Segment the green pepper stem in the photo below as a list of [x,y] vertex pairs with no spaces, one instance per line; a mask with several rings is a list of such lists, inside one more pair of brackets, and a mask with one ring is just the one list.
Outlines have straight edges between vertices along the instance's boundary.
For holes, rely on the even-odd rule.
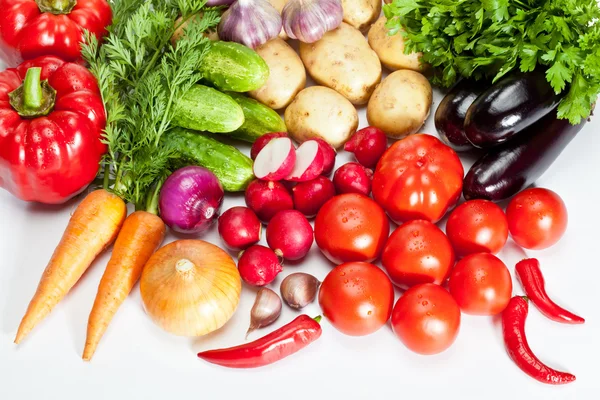
[[47,115],[53,111],[56,98],[56,92],[49,84],[47,80],[41,81],[41,75],[42,69],[38,67],[32,67],[27,70],[23,84],[13,91],[9,93],[9,102],[13,109],[23,118],[37,118]]
[[77,4],[77,0],[36,0],[39,9],[42,13],[46,12],[51,13],[56,15],[69,14]]
[[38,67],[32,67],[27,70],[24,82],[24,105],[26,109],[33,110],[37,110],[41,108],[43,103],[43,93],[41,83],[41,73],[42,69]]

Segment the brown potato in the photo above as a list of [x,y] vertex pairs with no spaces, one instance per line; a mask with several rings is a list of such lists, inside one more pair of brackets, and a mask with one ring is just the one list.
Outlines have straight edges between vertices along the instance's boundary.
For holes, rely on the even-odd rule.
[[418,71],[423,71],[420,60],[423,53],[412,53],[408,55],[404,54],[404,38],[400,32],[392,36],[388,36],[388,31],[385,26],[386,20],[385,16],[381,16],[371,27],[368,34],[368,42],[371,47],[377,54],[382,64],[390,70],[407,69]]
[[377,19],[381,15],[382,4],[381,0],[341,0],[343,11],[343,20],[354,27],[362,31],[366,31]]
[[370,47],[364,36],[360,31],[348,24],[343,22],[338,28],[328,32],[319,40],[313,44],[300,43],[299,49],[300,55],[308,72],[318,84],[329,87],[337,91],[353,103],[358,105],[367,103],[376,86],[381,81],[382,69],[378,56]]
[[391,74],[381,82],[376,89],[368,104],[367,111],[367,119],[370,125],[380,128],[391,138],[400,139],[416,132],[421,128],[429,115],[432,102],[432,89],[428,80],[420,73],[409,70],[399,70]]
[[346,141],[355,133],[359,122],[356,108],[345,98],[337,92],[329,88],[321,86],[312,86],[301,91],[285,111],[285,122],[290,136],[296,141],[300,143],[313,138],[322,138],[337,149],[343,146]]
[[276,38],[254,49],[265,61],[269,67],[270,71],[269,77],[266,83],[259,89],[249,92],[250,96],[275,110],[287,107],[295,97],[306,85],[306,72],[303,64],[297,53],[283,40]]

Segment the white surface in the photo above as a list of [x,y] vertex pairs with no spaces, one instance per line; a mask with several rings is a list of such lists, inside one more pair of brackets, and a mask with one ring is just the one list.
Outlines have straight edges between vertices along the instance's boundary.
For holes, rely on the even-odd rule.
[[[21,202],[0,189],[0,399],[13,400],[44,398],[49,400],[152,399],[196,398],[201,399],[234,398],[279,399],[332,398],[370,399],[383,397],[402,398],[417,394],[419,399],[440,398],[515,399],[600,399],[600,381],[598,377],[600,354],[600,316],[597,284],[600,277],[597,252],[600,222],[598,172],[600,168],[600,141],[597,137],[600,121],[597,117],[576,138],[537,185],[557,191],[567,204],[570,218],[567,233],[560,243],[547,251],[526,253],[540,258],[550,294],[561,304],[586,318],[583,326],[563,325],[547,320],[532,306],[526,328],[531,346],[541,359],[551,366],[574,373],[578,381],[563,387],[544,386],[522,373],[505,354],[498,318],[463,316],[459,338],[448,351],[436,356],[420,356],[410,352],[394,336],[389,325],[372,335],[358,338],[343,336],[324,319],[322,337],[304,350],[276,364],[256,370],[228,370],[196,359],[196,352],[213,348],[236,345],[243,341],[256,291],[245,286],[238,311],[223,329],[204,338],[190,339],[171,336],[157,328],[143,312],[138,286],[119,311],[104,337],[92,362],[84,363],[81,359],[88,317],[109,253],[101,256],[72,291],[18,348],[13,342],[17,327],[49,258],[58,242],[78,199],[62,207],[49,207]],[[272,287],[277,291],[281,280],[288,274],[300,270],[312,273],[321,281],[332,268],[314,244],[310,254],[301,265],[288,265]],[[510,241],[500,256],[511,269],[525,254]],[[254,332],[252,340],[292,320],[296,313],[285,307],[275,326]],[[222,210],[244,202],[242,195],[227,197]],[[321,313],[316,302],[303,310],[310,315]],[[214,231],[201,238],[219,244],[218,234]],[[350,160],[350,154],[339,152],[337,166]],[[434,133],[431,117],[422,132]],[[514,293],[522,293],[519,283],[514,281]],[[366,126],[366,118],[361,110],[361,127]],[[435,99],[433,111],[440,100],[439,93]],[[466,169],[472,163],[465,159]]]

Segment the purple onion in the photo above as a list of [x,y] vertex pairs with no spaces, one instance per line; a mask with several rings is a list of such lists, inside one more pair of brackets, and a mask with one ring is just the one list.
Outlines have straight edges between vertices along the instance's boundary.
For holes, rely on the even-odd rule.
[[210,171],[205,168],[196,166],[188,166],[178,170],[168,177],[161,190],[159,201],[159,207],[160,215],[166,225],[175,231],[188,234],[205,232],[213,225],[219,216],[224,196],[224,191],[217,177]]

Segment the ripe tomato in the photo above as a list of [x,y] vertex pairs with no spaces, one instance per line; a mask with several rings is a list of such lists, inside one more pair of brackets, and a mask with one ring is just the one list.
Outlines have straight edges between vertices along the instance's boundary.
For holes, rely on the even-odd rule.
[[443,288],[434,284],[421,284],[411,288],[402,295],[394,307],[392,317],[392,327],[393,331],[406,347],[415,352],[426,355],[436,354],[444,351],[453,344],[459,332],[461,316],[460,309],[453,297]]
[[441,219],[449,208],[456,204],[461,194],[463,182],[464,170],[461,162],[455,151],[433,136],[425,134],[416,134],[397,141],[384,153],[377,166],[374,176],[372,186],[373,197],[385,210],[393,221],[398,223],[418,219],[428,220],[435,223]]
[[392,283],[384,272],[375,265],[363,262],[353,262],[340,265],[335,268],[327,275],[322,284],[319,293],[319,303],[325,316],[335,328],[345,334],[353,336],[361,336],[370,334],[381,328],[391,316],[394,299],[394,292]]
[[551,190],[540,188],[532,188],[517,194],[510,202],[507,208],[507,214],[509,230],[515,242],[524,248],[538,250],[547,248],[558,242],[566,231],[568,220],[568,215],[566,207],[560,196]]
[[369,197],[359,194],[343,194],[330,199],[318,212],[314,225],[316,243],[327,258],[337,264],[345,262],[358,261],[370,262],[378,258],[382,251],[389,233],[389,221],[383,209]]
[[464,313],[475,315],[495,315],[503,311],[510,300],[512,292],[512,282],[510,274],[504,263],[494,255],[487,253],[479,253],[466,256],[456,264],[450,275],[449,282],[449,290]]
[[394,283],[402,288],[407,288],[422,283],[430,283],[441,284],[446,278],[450,269],[454,264],[455,258],[454,251],[446,235],[434,224],[428,221],[416,220],[405,223],[396,229],[389,238],[384,248],[382,259],[382,263]]
[[496,254],[504,247],[508,237],[508,224],[507,219],[503,211],[499,206],[492,202],[487,200],[472,200],[464,203],[459,206],[451,213],[446,226],[446,233],[456,252],[459,257],[465,256],[469,254],[485,252]]

